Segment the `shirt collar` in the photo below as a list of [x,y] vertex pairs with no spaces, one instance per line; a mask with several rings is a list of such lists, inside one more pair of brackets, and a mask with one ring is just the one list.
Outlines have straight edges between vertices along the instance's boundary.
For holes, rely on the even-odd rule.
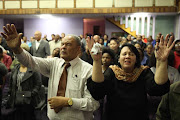
[[40,43],[42,40],[37,41],[36,39],[36,42]]
[[[73,67],[77,64],[77,63],[79,60],[79,56],[77,56],[77,57],[69,62],[72,68]],[[64,66],[65,62],[64,64],[61,66]]]

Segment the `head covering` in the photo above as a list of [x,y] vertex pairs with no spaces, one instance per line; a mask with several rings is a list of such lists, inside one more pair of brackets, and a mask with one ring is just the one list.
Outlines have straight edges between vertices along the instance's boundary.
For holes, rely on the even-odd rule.
[[26,43],[22,43],[21,46],[21,48],[25,49],[26,51],[30,52],[30,48]]

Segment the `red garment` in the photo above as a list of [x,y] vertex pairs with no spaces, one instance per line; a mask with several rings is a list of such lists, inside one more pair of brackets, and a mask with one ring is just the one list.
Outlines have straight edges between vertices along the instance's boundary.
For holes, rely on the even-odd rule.
[[180,54],[178,54],[175,50],[174,53],[174,66],[177,70],[180,64]]
[[143,41],[145,43],[147,43],[147,38],[144,38]]
[[3,59],[2,63],[4,63],[8,70],[9,72],[10,70],[10,65],[12,64],[12,60],[10,56],[6,54],[3,55]]

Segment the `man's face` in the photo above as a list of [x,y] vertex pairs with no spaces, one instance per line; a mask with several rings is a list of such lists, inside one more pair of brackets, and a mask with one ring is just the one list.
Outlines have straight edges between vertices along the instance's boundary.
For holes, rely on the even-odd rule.
[[37,31],[38,32],[35,32],[34,36],[35,40],[39,41],[40,39],[41,41],[41,33]]
[[142,36],[140,35],[138,35],[137,38],[138,41],[142,41]]
[[153,41],[152,36],[149,36],[147,40],[148,42],[152,42]]
[[27,37],[23,37],[23,41],[26,42],[27,41]]
[[61,37],[57,34],[56,36],[55,34],[55,42],[57,42],[60,38]]
[[128,41],[131,41],[131,35],[128,35],[127,38]]
[[63,39],[65,37],[65,33],[62,33],[61,36]]
[[80,52],[81,48],[77,43],[73,37],[71,36],[66,36],[66,37],[62,39],[60,51],[60,56],[66,61],[70,61],[77,57]]
[[99,43],[100,37],[97,35],[96,34],[93,38],[95,42],[95,43]]

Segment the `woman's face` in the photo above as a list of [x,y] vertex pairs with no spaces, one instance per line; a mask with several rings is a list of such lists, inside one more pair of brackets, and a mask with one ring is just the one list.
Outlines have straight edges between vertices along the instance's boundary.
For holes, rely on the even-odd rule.
[[115,50],[113,51],[117,51],[119,47],[119,45],[117,44],[118,43],[113,40],[111,40],[110,43],[110,49]]
[[148,45],[146,49],[146,50],[148,54],[152,54],[153,50],[153,46],[152,45]]
[[127,47],[123,47],[121,51],[119,61],[122,69],[126,72],[131,72],[135,69],[134,68],[136,61],[136,55]]

